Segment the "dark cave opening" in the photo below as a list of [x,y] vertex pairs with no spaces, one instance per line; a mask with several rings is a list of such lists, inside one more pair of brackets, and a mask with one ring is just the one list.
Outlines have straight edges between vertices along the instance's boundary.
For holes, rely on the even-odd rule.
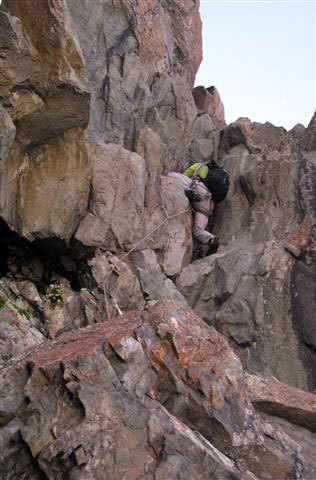
[[24,240],[20,238],[18,234],[10,229],[4,220],[0,218],[0,277],[6,276],[9,272],[8,262],[14,250],[14,246],[18,243],[23,244]]
[[37,239],[31,242],[19,236],[15,231],[11,230],[3,219],[0,219],[0,277],[6,276],[15,280],[24,280],[28,279],[34,283],[40,292],[44,293],[48,285],[58,277],[62,277],[68,280],[72,289],[78,291],[82,288],[94,288],[94,283],[90,268],[88,264],[88,260],[93,254],[93,250],[85,248],[80,242],[72,241],[69,246],[65,241],[57,238]]

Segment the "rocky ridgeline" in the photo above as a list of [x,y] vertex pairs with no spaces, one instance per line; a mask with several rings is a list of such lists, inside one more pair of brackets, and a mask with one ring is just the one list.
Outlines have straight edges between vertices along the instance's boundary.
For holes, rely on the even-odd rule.
[[[305,129],[301,124],[290,130],[241,118],[227,127],[221,100],[216,88],[192,87],[201,58],[201,26],[198,0],[94,0],[23,0],[3,0],[0,9],[0,211],[1,219],[0,304],[0,478],[6,480],[35,479],[118,480],[125,479],[312,480],[316,479],[316,406],[315,255],[316,115]],[[180,170],[194,160],[217,156],[230,173],[231,187],[227,199],[217,207],[212,223],[222,245],[215,255],[195,260],[191,230],[193,216],[182,190],[166,174],[172,170]]]

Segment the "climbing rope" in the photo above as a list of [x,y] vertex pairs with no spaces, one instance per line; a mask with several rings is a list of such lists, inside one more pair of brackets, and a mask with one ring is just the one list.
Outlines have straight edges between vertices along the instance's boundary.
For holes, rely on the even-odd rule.
[[[160,228],[169,221],[182,215],[190,211],[191,207],[189,207],[176,214],[168,215],[164,209],[167,216],[160,224],[147,234],[119,259],[121,261],[125,260],[130,254],[134,251],[148,238],[152,235]],[[116,267],[115,265],[112,265],[110,271],[106,277],[103,283],[103,290],[105,302],[107,318],[108,321],[110,318],[109,308],[108,301],[109,287],[108,283],[111,275],[114,271]],[[123,314],[117,304],[116,299],[113,304],[118,306],[116,307],[120,316]]]

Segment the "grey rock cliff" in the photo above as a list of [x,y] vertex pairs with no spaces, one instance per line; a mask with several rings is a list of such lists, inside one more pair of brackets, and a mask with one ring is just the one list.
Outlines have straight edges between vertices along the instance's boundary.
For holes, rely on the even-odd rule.
[[[241,358],[246,369],[274,375],[283,381],[305,389],[315,389],[315,349],[313,343],[313,316],[315,301],[315,263],[314,230],[315,226],[314,199],[314,153],[297,152],[289,133],[284,134],[288,139],[284,146],[276,145],[270,140],[275,127],[269,126],[269,137],[259,136],[262,145],[257,142],[257,153],[249,152],[254,130],[263,129],[261,125],[240,120],[228,127],[224,134],[223,143],[222,162],[229,171],[233,180],[227,200],[216,210],[215,231],[221,239],[223,245],[216,255],[198,261],[184,268],[177,281],[179,289],[199,315],[231,339],[231,344]],[[243,138],[235,135],[238,129],[244,129]]]
[[[75,479],[167,479],[314,480],[316,476],[315,449],[316,412],[315,277],[315,170],[316,166],[315,115],[306,129],[300,124],[290,130],[241,118],[227,127],[218,89],[192,86],[201,58],[201,25],[198,0],[51,0],[3,0],[0,6],[0,249],[0,476],[6,480]],[[222,242],[217,254],[196,260],[192,232],[192,211],[182,190],[166,173],[182,169],[191,162],[212,157],[229,170],[231,185],[227,199],[215,209],[213,230]]]

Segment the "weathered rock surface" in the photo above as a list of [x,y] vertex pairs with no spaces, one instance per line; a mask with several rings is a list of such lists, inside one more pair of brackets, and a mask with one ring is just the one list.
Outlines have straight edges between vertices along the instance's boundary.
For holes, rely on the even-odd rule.
[[177,280],[178,288],[198,314],[208,323],[215,326],[228,337],[247,370],[272,375],[285,382],[304,389],[315,389],[314,307],[315,303],[315,201],[315,152],[297,153],[298,144],[293,144],[292,134],[267,124],[252,124],[248,119],[241,119],[225,129],[222,145],[221,161],[230,173],[232,182],[228,197],[215,213],[215,231],[223,245],[216,255],[197,261],[183,269]]
[[[3,373],[16,397],[15,406],[2,401],[1,406],[4,425],[1,440],[4,445],[10,443],[16,447],[10,451],[12,462],[23,443],[27,445],[33,458],[34,478],[37,472],[43,472],[52,480],[63,475],[79,478],[121,478],[126,475],[132,478],[201,478],[270,479],[296,478],[297,465],[303,465],[306,479],[312,479],[315,472],[314,458],[310,454],[310,445],[315,444],[315,437],[310,434],[307,443],[299,446],[285,434],[286,426],[278,427],[279,435],[275,438],[265,433],[274,423],[272,416],[269,424],[255,413],[249,399],[241,365],[223,337],[188,310],[181,310],[176,304],[168,301],[147,312],[135,312],[116,319],[60,336],[58,341],[47,343],[35,353],[8,363]],[[14,468],[10,478],[16,478],[28,471],[31,462],[23,461],[18,469]],[[2,470],[7,473],[7,457],[2,453]],[[289,410],[296,408],[293,404],[286,404]],[[17,429],[21,432],[22,440],[16,436]],[[189,428],[194,425],[195,433]]]
[[[3,79],[0,93],[4,109],[0,117],[6,133],[1,143],[2,157],[6,158],[15,134],[15,140],[8,163],[2,163],[0,213],[11,227],[28,239],[57,237],[69,241],[80,224],[78,237],[89,245],[108,241],[109,225],[115,229],[111,234],[115,242],[121,246],[125,240],[122,236],[122,229],[126,229],[126,195],[118,195],[120,206],[110,201],[104,208],[100,184],[108,196],[128,179],[135,190],[139,188],[135,226],[144,213],[149,219],[153,213],[145,208],[143,195],[146,184],[145,175],[154,183],[158,174],[187,165],[193,137],[191,131],[197,113],[191,91],[193,80],[201,59],[201,25],[197,2],[188,1],[162,5],[158,2],[141,1],[135,7],[133,2],[98,0],[92,10],[89,2],[43,2],[38,6],[31,2],[5,0],[1,6]],[[32,17],[41,18],[41,28],[33,27]],[[109,179],[104,185],[104,175],[113,172],[114,183]],[[88,125],[88,142],[81,131]],[[151,169],[153,157],[156,167]],[[92,228],[90,237],[86,230]]]
[[8,158],[14,141],[16,130],[15,126],[10,116],[2,106],[0,106],[0,128],[1,126],[0,135],[0,155],[1,161],[6,161]]
[[237,145],[245,145],[250,153],[255,154],[268,154],[275,151],[289,153],[298,151],[301,147],[301,143],[303,139],[305,128],[298,125],[288,132],[282,127],[276,127],[272,124],[268,122],[262,124],[258,122],[251,122],[249,118],[241,117],[233,123],[228,126],[224,133],[223,138],[222,146],[224,150],[228,150]]
[[256,375],[247,375],[246,381],[251,400],[254,405],[266,412],[276,416],[285,418],[295,424],[303,426],[313,432],[316,431],[315,417],[316,407],[316,396],[314,395],[281,383],[273,377],[260,377]]
[[41,324],[36,317],[32,308],[23,298],[13,282],[1,281],[0,288],[0,364],[12,357],[18,356],[42,343],[45,338]]
[[[126,189],[126,180],[134,190],[145,191],[146,200],[140,198],[142,204],[137,205],[136,219],[122,200],[127,199],[127,193],[116,197],[124,210],[111,209],[111,202],[107,203],[101,223],[97,214],[100,229],[92,237],[95,242],[110,242],[103,234],[109,223],[114,222],[116,226],[112,235],[119,245],[126,244],[120,232],[124,230],[131,244],[134,236],[132,228],[136,227],[139,238],[144,226],[146,234],[152,227],[151,217],[158,215],[152,211],[159,203],[159,198],[151,192],[156,188],[157,176],[173,168],[184,166],[188,161],[188,154],[192,140],[191,128],[197,113],[191,91],[194,76],[201,58],[200,21],[196,2],[168,2],[163,6],[158,2],[139,1],[136,7],[132,2],[107,2],[98,2],[92,14],[87,1],[87,8],[78,9],[71,1],[69,6],[87,65],[87,73],[92,86],[91,112],[89,134],[93,141],[102,143],[94,148],[100,150],[104,142],[117,144],[126,149],[126,161],[120,158],[102,154],[96,166],[93,148],[90,156],[92,163],[92,184],[98,181],[100,185],[104,183],[100,168],[107,174],[113,167],[113,162],[120,166],[113,170],[114,183],[108,180],[115,191],[122,181],[121,188]],[[84,236],[89,229],[86,216],[79,228],[78,236],[89,245],[92,241]],[[139,153],[138,166],[133,164],[126,168],[131,151]],[[93,213],[99,209],[99,201],[91,197]],[[139,168],[143,168],[142,175],[148,176],[148,182],[139,176]],[[103,64],[95,70],[95,55],[98,63],[104,58]],[[188,48],[188,42],[194,43],[194,49]],[[159,222],[165,217],[158,213]],[[139,220],[144,222],[140,229]],[[89,30],[93,24],[93,33]],[[132,221],[127,230],[126,225]],[[121,157],[124,151],[121,147]]]
[[227,125],[225,119],[224,106],[219,94],[218,90],[213,86],[206,88],[202,86],[198,86],[193,89],[193,95],[199,114],[208,113],[212,119],[217,129],[221,130],[228,126]]
[[[0,6],[0,219],[0,473],[5,480],[32,479],[167,479],[314,480],[316,476],[315,445],[316,354],[314,313],[316,309],[315,216],[315,115],[307,128],[297,124],[291,131],[241,118],[227,127],[221,100],[216,87],[191,89],[201,58],[201,26],[198,0],[95,0],[92,7],[90,0],[3,0]],[[192,216],[186,196],[166,173],[210,157],[227,168],[232,182],[227,200],[217,206],[213,220],[221,245],[217,254],[192,262]]]
[[[83,144],[82,129],[87,126],[89,117],[89,94],[83,72],[84,62],[69,24],[69,16],[63,3],[8,1],[1,4],[1,82],[0,93],[2,105],[13,123],[16,130],[10,158],[2,146],[0,213],[10,226],[28,238],[54,236],[69,239],[77,226],[87,202],[87,186],[86,182],[87,170],[87,158]],[[62,207],[64,219],[56,214]],[[56,189],[59,189],[60,196],[56,196]],[[11,141],[10,134],[5,142]]]
[[303,138],[303,150],[310,151],[315,151],[316,149],[316,112],[315,112],[313,117],[310,122],[307,129],[306,128],[305,134]]
[[227,126],[225,119],[224,107],[218,91],[214,86],[207,88],[199,86],[201,87],[195,87],[192,92],[197,109],[198,115],[193,127],[193,135],[194,139],[191,148],[192,157],[197,161],[204,161],[209,158],[210,158],[216,162],[218,159],[220,139],[221,131]]
[[151,249],[147,249],[132,255],[132,262],[137,265],[137,273],[144,296],[148,302],[155,302],[169,298],[175,301],[179,305],[183,307],[188,307],[188,303],[178,290],[172,280],[163,273],[158,263],[156,254]]

